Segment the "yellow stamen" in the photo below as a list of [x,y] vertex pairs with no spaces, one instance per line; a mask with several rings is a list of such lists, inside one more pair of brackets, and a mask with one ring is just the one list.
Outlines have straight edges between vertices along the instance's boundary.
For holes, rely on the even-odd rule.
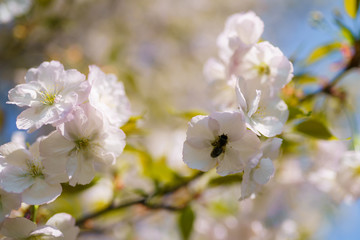
[[29,175],[35,178],[36,177],[42,177],[44,176],[42,172],[43,168],[43,167],[40,161],[35,161],[27,160],[27,164]]
[[256,66],[259,75],[270,75],[270,68],[267,64],[263,63],[259,64],[261,65]]
[[75,141],[76,147],[77,150],[81,150],[87,148],[87,147],[89,144],[89,139],[84,138],[80,138],[82,139],[79,139]]
[[41,102],[46,105],[53,105],[55,103],[56,95],[57,94],[51,94],[47,92],[41,92],[42,101]]

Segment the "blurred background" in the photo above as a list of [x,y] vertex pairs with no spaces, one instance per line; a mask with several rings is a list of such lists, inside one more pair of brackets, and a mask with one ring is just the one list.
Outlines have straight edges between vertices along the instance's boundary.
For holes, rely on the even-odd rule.
[[[263,19],[265,26],[263,38],[281,49],[287,57],[294,60],[295,73],[303,71],[302,61],[317,46],[339,38],[337,31],[334,27],[333,15],[344,12],[342,0],[214,0],[184,0],[180,1],[162,0],[101,0],[0,0],[0,144],[10,141],[12,133],[17,130],[15,125],[16,117],[22,110],[18,107],[6,104],[8,91],[16,84],[24,82],[24,75],[29,68],[38,66],[44,61],[57,60],[64,64],[65,69],[74,68],[87,75],[89,65],[95,64],[108,73],[113,73],[123,82],[135,115],[145,116],[141,127],[147,131],[146,137],[129,140],[143,142],[149,152],[155,156],[168,154],[168,165],[175,169],[182,168],[181,150],[188,119],[178,117],[185,112],[210,112],[212,108],[206,90],[206,83],[203,76],[203,66],[208,58],[217,56],[216,38],[222,30],[227,17],[234,13],[252,10]],[[290,221],[275,222],[280,217],[268,215],[268,225],[284,225],[284,232],[293,230],[295,225],[306,228],[306,221],[317,221],[314,235],[305,233],[295,238],[285,237],[275,239],[360,239],[360,204],[342,204],[340,209],[323,210],[321,217],[310,214],[313,208],[326,208],[331,205],[328,199],[313,199],[307,189],[306,194],[294,193],[289,194],[300,204],[292,207],[288,210],[302,216]],[[262,224],[243,222],[235,217],[219,222],[207,213],[203,213],[203,220],[197,220],[195,230],[199,234],[193,239],[235,239],[243,234],[244,239],[249,239],[245,233],[249,228],[258,233],[263,231]],[[169,231],[168,236],[173,236],[171,221],[166,226],[154,224],[161,215],[140,222],[137,226],[139,232],[136,239],[169,239],[157,232]],[[335,54],[332,59],[313,66],[310,70],[325,78],[333,74],[334,65],[341,57]],[[27,136],[29,142],[33,142],[36,136],[50,130],[49,128]],[[240,189],[228,193],[232,199],[237,200]],[[214,227],[214,234],[207,238],[208,225]],[[219,195],[219,189],[213,193],[208,193],[212,197]],[[250,203],[243,203],[243,209]],[[282,214],[274,210],[274,214]]]

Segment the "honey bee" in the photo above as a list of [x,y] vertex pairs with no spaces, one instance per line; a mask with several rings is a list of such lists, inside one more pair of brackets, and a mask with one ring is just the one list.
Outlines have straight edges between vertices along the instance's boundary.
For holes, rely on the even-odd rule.
[[219,136],[218,137],[213,143],[212,141],[212,146],[214,146],[214,147],[210,154],[212,158],[215,158],[222,154],[224,151],[225,153],[225,148],[228,141],[228,136],[224,134],[223,134]]

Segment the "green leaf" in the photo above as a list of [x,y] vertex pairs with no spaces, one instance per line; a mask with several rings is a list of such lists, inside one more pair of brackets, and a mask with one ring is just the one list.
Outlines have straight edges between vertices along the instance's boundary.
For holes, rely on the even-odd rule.
[[307,119],[296,126],[295,128],[297,131],[312,137],[319,139],[329,140],[335,137],[333,137],[333,136],[328,129],[323,123],[318,120],[314,119]]
[[297,75],[291,80],[294,82],[302,84],[311,83],[317,82],[318,80],[318,78],[314,76],[312,76],[308,74],[300,74],[302,75]]
[[310,111],[307,113],[303,111],[303,110],[297,107],[291,106],[290,105],[288,106],[289,114],[288,121],[292,121],[291,120],[303,117],[308,117],[310,116],[312,112]]
[[140,168],[142,175],[151,179],[157,184],[168,184],[173,182],[177,180],[179,176],[176,171],[172,170],[167,164],[166,158],[162,157],[155,160],[147,151],[135,148],[128,144],[127,144],[124,151],[128,151],[136,154],[138,158]]
[[143,118],[142,116],[131,116],[129,120],[121,127],[121,130],[123,130],[125,134],[125,135],[129,135],[135,133],[137,133],[141,131],[137,126],[137,122]]
[[236,212],[238,212],[238,201],[235,199],[229,201],[223,200],[219,200],[211,201],[209,205],[208,203],[208,209],[211,214],[217,217],[223,217],[227,216],[232,215]]
[[137,194],[143,197],[148,197],[148,193],[146,192],[145,191],[145,190],[137,188],[135,189],[132,190],[132,191]]
[[45,8],[49,6],[50,6],[50,3],[51,5],[53,1],[49,0],[38,0],[34,3],[36,3],[40,6]]
[[353,33],[350,29],[350,28],[345,25],[340,19],[336,19],[335,22],[338,26],[340,29],[340,31],[343,36],[346,40],[348,40],[349,43],[352,44],[355,42],[355,38]]
[[196,215],[195,217],[195,213],[190,206],[188,206],[182,210],[179,215],[178,220],[178,226],[183,240],[187,240],[190,238],[192,230],[193,230],[193,225]]
[[340,49],[342,45],[340,42],[334,42],[329,44],[328,44],[315,48],[306,60],[307,65],[308,64],[311,64],[325,57],[329,54],[336,50]]
[[353,18],[356,18],[357,12],[357,11],[359,7],[360,0],[344,0],[344,7],[348,15]]
[[199,110],[192,110],[180,112],[173,109],[168,109],[169,113],[173,115],[184,119],[189,121],[194,117],[198,115],[207,115],[206,113]]
[[284,155],[292,153],[296,153],[298,152],[297,150],[300,144],[299,142],[294,141],[284,138],[283,137],[283,141],[281,146],[282,152]]
[[213,178],[208,182],[209,187],[214,187],[226,185],[230,185],[236,183],[241,183],[242,181],[242,173],[240,174],[233,174],[222,177],[219,177]]

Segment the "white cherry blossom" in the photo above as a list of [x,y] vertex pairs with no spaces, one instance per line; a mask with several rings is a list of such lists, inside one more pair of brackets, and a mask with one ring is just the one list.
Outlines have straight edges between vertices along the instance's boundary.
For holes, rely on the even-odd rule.
[[260,141],[254,133],[246,129],[244,118],[240,112],[215,112],[208,116],[196,116],[190,121],[187,133],[187,137],[183,149],[183,161],[191,168],[203,171],[207,171],[216,166],[218,174],[223,176],[243,171],[248,162],[252,159],[261,157],[262,153],[260,149]]
[[3,23],[7,23],[11,21],[16,17],[21,15],[27,12],[30,8],[32,4],[32,0],[4,0],[0,2],[0,24]]
[[77,105],[83,102],[87,99],[89,93],[90,87],[83,74],[74,69],[64,71],[63,65],[55,60],[50,62],[44,62],[37,68],[31,68],[27,73],[25,77],[26,83],[18,85],[9,91],[9,101],[6,103],[15,104],[21,107],[29,107],[18,116],[16,124],[19,129],[26,129],[30,132],[34,131],[44,125],[49,124],[58,125],[68,120],[73,109]]
[[263,32],[264,28],[264,23],[254,12],[250,11],[245,13],[239,13],[232,15],[227,19],[224,30],[218,37],[217,42],[220,51],[219,54],[221,59],[227,64],[236,49],[240,49],[243,50],[254,44],[258,42]]
[[73,240],[77,239],[77,236],[80,230],[79,229],[75,224],[75,219],[70,215],[66,213],[58,213],[54,215],[46,222],[46,226],[51,226],[61,231],[65,240]]
[[269,90],[253,81],[246,81],[240,78],[237,83],[236,90],[237,101],[240,111],[244,113],[246,122],[248,127],[257,134],[260,135],[261,134],[267,137],[273,137],[281,133],[288,118],[289,113],[288,108],[286,104],[281,98],[276,95],[272,95]]
[[276,95],[280,89],[292,79],[293,75],[293,67],[291,63],[283,54],[279,48],[275,47],[268,42],[262,42],[252,46],[247,52],[239,51],[235,52],[229,65],[229,75],[235,74],[234,75],[246,81],[256,82],[257,85],[262,85],[270,91],[271,95]]
[[27,149],[20,146],[16,147],[16,144],[6,144],[1,147],[1,151],[4,155],[3,164],[3,168],[0,173],[0,185],[3,190],[13,193],[21,193],[23,202],[32,205],[38,205],[54,201],[61,193],[62,189],[60,183],[68,180],[67,176],[63,174],[59,174],[45,167],[39,154],[39,143],[40,139],[39,139]]
[[282,144],[282,139],[278,138],[269,139],[262,143],[261,148],[263,152],[263,156],[260,160],[256,159],[250,161],[244,171],[242,184],[241,185],[241,196],[240,200],[250,197],[254,193],[256,193],[261,190],[262,186],[268,182],[273,175],[275,171],[274,165],[273,165],[272,161],[278,157],[281,144]]
[[107,124],[103,121],[102,114],[89,104],[83,104],[74,111],[74,117],[71,121],[67,122],[49,135],[40,143],[40,148],[41,154],[44,158],[44,166],[56,171],[60,174],[66,172],[70,179],[69,184],[73,186],[77,184],[89,184],[94,177],[95,173],[94,164],[105,164],[109,165],[114,164],[116,159],[123,151],[125,144],[125,135],[122,130]]
[[0,233],[5,236],[5,240],[22,240],[22,239],[26,240],[47,239],[69,240],[64,238],[64,234],[58,229],[52,226],[43,225],[45,226],[39,226],[30,220],[25,218],[6,218],[1,228]]
[[90,70],[88,79],[91,85],[91,89],[89,97],[90,104],[93,106],[103,114],[105,119],[115,126],[119,127],[127,122],[131,115],[130,103],[126,95],[123,84],[122,82],[118,81],[116,76],[112,74],[106,74],[98,67],[94,65],[88,67]]

